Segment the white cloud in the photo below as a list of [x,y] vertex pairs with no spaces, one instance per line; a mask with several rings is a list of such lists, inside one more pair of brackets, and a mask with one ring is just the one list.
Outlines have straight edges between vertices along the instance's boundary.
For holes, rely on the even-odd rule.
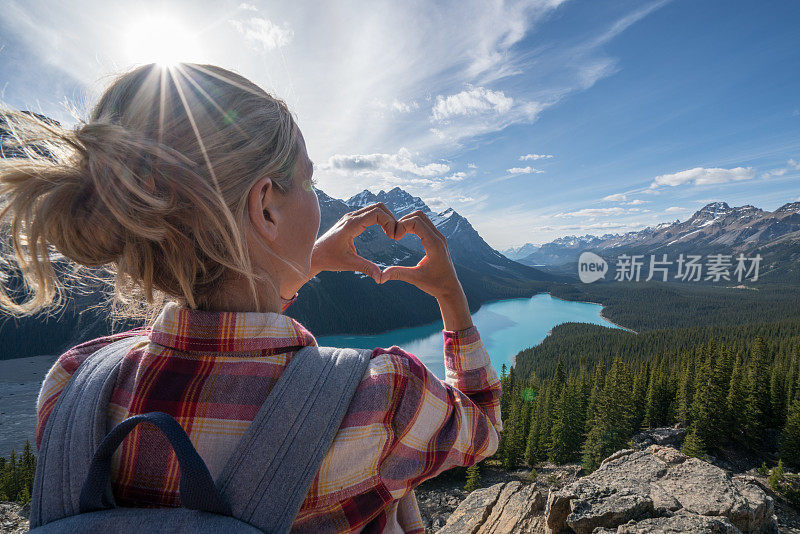
[[597,217],[616,216],[623,215],[643,211],[637,208],[608,207],[610,208],[588,208],[570,212],[564,212],[556,214],[555,217],[563,218],[566,217],[588,217],[593,218]]
[[780,169],[776,169],[762,173],[761,175],[762,179],[768,179],[774,176],[781,176],[785,174],[789,170],[785,168],[778,168]]
[[387,110],[398,113],[407,113],[418,110],[420,106],[418,100],[412,100],[404,101],[395,97],[390,101],[385,101],[378,98],[373,98],[372,103],[374,106],[382,110]]
[[258,11],[258,9],[255,5],[246,3],[242,3],[239,5],[239,9],[251,11]]
[[508,169],[507,168],[507,172],[513,174],[533,174],[544,173],[544,171],[528,166],[525,167],[516,167]]
[[403,102],[397,99],[394,99],[391,104],[391,108],[395,111],[403,113],[407,113],[418,109],[419,105],[417,101],[413,100],[407,102]]
[[467,166],[468,168],[472,169],[476,169],[479,167],[476,164],[472,163],[468,163]]
[[623,202],[624,205],[629,205],[633,206],[640,205],[647,203],[648,201],[643,200],[639,199],[635,199],[627,202]]
[[787,163],[788,163],[789,167],[790,167],[795,170],[800,170],[800,162],[798,162],[793,159],[789,159]]
[[612,194],[605,197],[601,200],[607,201],[614,202],[621,202],[627,200],[627,196],[625,194],[621,193],[616,193],[618,194]]
[[466,178],[467,174],[464,172],[459,171],[447,176],[444,177],[444,180],[455,181],[460,181]]
[[708,168],[699,167],[670,174],[660,175],[654,178],[650,186],[652,190],[661,186],[677,186],[688,183],[696,185],[702,185],[719,184],[737,181],[752,179],[755,174],[754,170],[750,167],[738,167],[730,169],[718,168]]
[[502,114],[510,110],[514,102],[513,98],[508,97],[501,91],[495,91],[480,87],[472,87],[453,95],[446,96],[438,95],[432,111],[432,119],[436,121],[444,121],[450,118],[460,116],[468,116],[488,112]]
[[665,212],[670,213],[679,212],[683,212],[687,209],[676,206],[672,206],[665,209]]
[[534,154],[526,154],[528,155],[523,155],[519,157],[520,162],[521,161],[527,161],[543,159],[548,159],[553,157],[552,155]]
[[402,148],[395,154],[380,153],[361,155],[344,155],[338,154],[331,156],[327,162],[319,168],[323,170],[336,169],[356,172],[365,171],[377,171],[381,170],[398,171],[418,176],[430,177],[444,174],[450,170],[449,165],[438,163],[431,163],[420,165],[413,161],[411,152],[407,148]]
[[268,51],[288,45],[295,34],[286,22],[283,26],[278,26],[268,19],[259,17],[253,17],[243,21],[230,19],[229,22],[238,32],[242,34],[247,41],[256,48]]

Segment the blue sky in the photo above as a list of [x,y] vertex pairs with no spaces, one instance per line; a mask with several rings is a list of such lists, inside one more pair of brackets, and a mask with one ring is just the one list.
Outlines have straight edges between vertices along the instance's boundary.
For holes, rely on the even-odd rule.
[[303,131],[321,190],[344,199],[366,188],[376,192],[398,186],[424,199],[436,212],[451,206],[469,219],[489,244],[499,249],[573,234],[622,232],[688,216],[705,203],[717,200],[771,210],[800,197],[800,2],[698,1],[533,0],[526,2],[457,1],[453,2],[290,2],[26,2],[10,0],[0,15],[0,96],[7,106],[43,112],[69,125],[76,123],[69,110],[83,116],[113,75],[136,64],[164,59],[212,63],[237,71],[288,102]]

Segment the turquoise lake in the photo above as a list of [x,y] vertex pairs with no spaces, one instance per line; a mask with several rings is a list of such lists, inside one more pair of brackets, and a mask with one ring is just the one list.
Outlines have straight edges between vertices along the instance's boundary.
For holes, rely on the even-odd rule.
[[[614,328],[621,328],[601,316],[602,306],[598,304],[561,300],[543,292],[530,298],[508,299],[485,303],[472,316],[473,323],[477,326],[479,333],[494,366],[499,373],[502,365],[511,366],[515,355],[522,350],[539,344],[555,325],[567,322],[578,322],[596,324]],[[439,378],[444,378],[442,321],[416,327],[398,329],[374,335],[341,335],[316,337],[319,346],[331,346],[361,348],[390,347],[395,345],[415,355]]]

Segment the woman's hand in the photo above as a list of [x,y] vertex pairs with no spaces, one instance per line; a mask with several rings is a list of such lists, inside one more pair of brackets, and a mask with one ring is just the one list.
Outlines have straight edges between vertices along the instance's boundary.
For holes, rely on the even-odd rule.
[[446,239],[424,212],[417,210],[404,216],[397,220],[397,231],[393,239],[399,240],[407,233],[413,233],[419,237],[425,250],[426,254],[415,267],[397,266],[388,267],[382,272],[380,283],[390,280],[402,280],[439,299],[464,295],[450,256]]
[[395,238],[397,221],[394,215],[383,203],[379,202],[347,213],[324,234],[317,239],[312,251],[311,265],[312,277],[322,271],[358,271],[371,277],[379,284],[381,279],[381,270],[376,264],[358,255],[354,242],[354,238],[361,234],[370,226],[374,224],[380,224],[388,237]]

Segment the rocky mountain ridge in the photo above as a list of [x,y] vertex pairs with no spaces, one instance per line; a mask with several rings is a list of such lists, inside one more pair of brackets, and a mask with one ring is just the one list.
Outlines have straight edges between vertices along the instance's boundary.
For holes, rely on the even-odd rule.
[[733,207],[724,202],[712,202],[703,207],[682,223],[678,220],[622,234],[566,236],[541,245],[532,253],[516,260],[527,265],[546,265],[555,266],[575,262],[579,254],[585,250],[617,252],[625,251],[654,253],[681,252],[699,253],[714,252],[729,254],[759,250],[768,253],[784,244],[800,242],[800,202],[790,202],[771,212],[749,205]]

